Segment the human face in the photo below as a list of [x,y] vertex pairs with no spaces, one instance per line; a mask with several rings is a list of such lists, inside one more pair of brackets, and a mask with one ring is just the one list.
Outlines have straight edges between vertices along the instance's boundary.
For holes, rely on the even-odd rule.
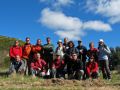
[[37,52],[36,58],[39,59],[40,59],[41,55],[38,53]]
[[72,47],[73,47],[73,43],[69,43],[69,46]]
[[93,62],[95,60],[92,58],[90,58],[90,62]]
[[73,60],[77,60],[77,54],[72,54],[72,58]]
[[82,46],[82,42],[81,41],[77,43],[79,44],[77,45]]
[[18,55],[16,55],[16,61],[20,61],[20,56]]
[[49,45],[51,41],[50,38],[47,38],[47,42]]
[[38,46],[39,45],[41,45],[41,40],[39,38],[37,41]]
[[19,41],[15,41],[15,46],[18,46],[19,45]]
[[59,42],[58,45],[60,48],[62,46],[62,42]]
[[29,44],[30,42],[30,38],[26,38],[26,43]]
[[68,39],[66,38],[64,38],[64,43],[67,43],[68,41]]
[[104,42],[99,42],[99,45],[102,46],[104,45]]
[[93,42],[89,44],[91,45],[88,47],[93,48],[94,48],[94,43]]

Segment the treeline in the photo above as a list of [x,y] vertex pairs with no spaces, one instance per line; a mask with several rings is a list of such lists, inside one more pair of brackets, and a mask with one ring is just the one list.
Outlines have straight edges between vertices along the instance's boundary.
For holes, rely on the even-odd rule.
[[110,65],[111,69],[115,69],[119,64],[120,66],[120,47],[116,47],[114,48],[110,48],[111,52],[110,59]]

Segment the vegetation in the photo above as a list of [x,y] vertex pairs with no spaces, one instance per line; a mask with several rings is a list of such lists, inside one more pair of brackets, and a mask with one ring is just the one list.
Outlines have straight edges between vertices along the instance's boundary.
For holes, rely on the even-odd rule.
[[[17,40],[19,39],[7,37],[3,36],[0,36],[0,68],[6,68],[9,64],[9,50],[10,46],[12,46],[13,45],[15,40]],[[20,39],[19,41],[22,46],[24,42],[21,40]]]
[[[110,57],[112,59],[110,59],[112,67],[115,70],[113,71],[112,72],[112,79],[111,81],[103,80],[101,76],[98,80],[91,80],[91,79],[83,81],[72,80],[54,79],[46,79],[48,80],[37,78],[33,78],[29,76],[25,76],[17,75],[16,74],[11,76],[2,75],[3,73],[1,72],[8,68],[9,64],[9,49],[12,44],[13,46],[14,41],[18,39],[2,36],[0,36],[0,90],[44,90],[48,89],[51,90],[74,90],[72,89],[81,90],[113,90],[120,90],[120,72],[119,68],[120,64],[120,47],[112,48],[111,49],[112,53]],[[24,42],[20,40],[19,40],[21,45],[23,45]]]

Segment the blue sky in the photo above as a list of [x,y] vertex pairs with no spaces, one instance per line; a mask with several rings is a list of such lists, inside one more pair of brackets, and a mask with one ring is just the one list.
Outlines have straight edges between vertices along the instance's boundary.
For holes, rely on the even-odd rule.
[[0,0],[0,35],[18,38],[25,41],[25,37],[29,36],[31,39],[31,44],[35,44],[37,38],[40,38],[45,45],[46,41],[45,41],[47,36],[51,37],[53,44],[57,45],[56,44],[57,40],[62,39],[67,36],[70,40],[74,40],[75,44],[77,41],[75,40],[81,39],[83,40],[83,44],[88,47],[89,42],[92,41],[94,42],[96,47],[97,47],[98,41],[101,37],[110,47],[120,46],[120,37],[119,39],[120,31],[120,10],[117,8],[120,8],[120,0],[70,0]]

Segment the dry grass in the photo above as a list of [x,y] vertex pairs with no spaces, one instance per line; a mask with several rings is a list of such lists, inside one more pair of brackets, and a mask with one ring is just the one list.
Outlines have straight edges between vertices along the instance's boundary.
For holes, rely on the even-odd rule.
[[0,90],[89,90],[87,89],[92,90],[120,90],[120,74],[117,72],[113,72],[113,77],[114,77],[111,81],[107,81],[100,78],[96,80],[90,80],[92,79],[83,81],[74,80],[70,80],[56,79],[45,79],[35,78],[29,77],[25,77],[18,75],[14,75],[10,77],[8,77],[4,76],[0,77]]
[[40,79],[38,78],[34,79],[30,77],[26,77],[16,76],[15,77],[7,78],[0,78],[0,89],[3,90],[3,89],[8,90],[47,90],[45,89],[52,90],[89,90],[87,89],[92,90],[120,90],[120,86],[118,85],[116,85],[112,84],[114,85],[104,82],[106,81],[101,80],[97,79],[99,80],[89,80],[83,81],[71,80],[55,79],[46,79],[48,80]]

